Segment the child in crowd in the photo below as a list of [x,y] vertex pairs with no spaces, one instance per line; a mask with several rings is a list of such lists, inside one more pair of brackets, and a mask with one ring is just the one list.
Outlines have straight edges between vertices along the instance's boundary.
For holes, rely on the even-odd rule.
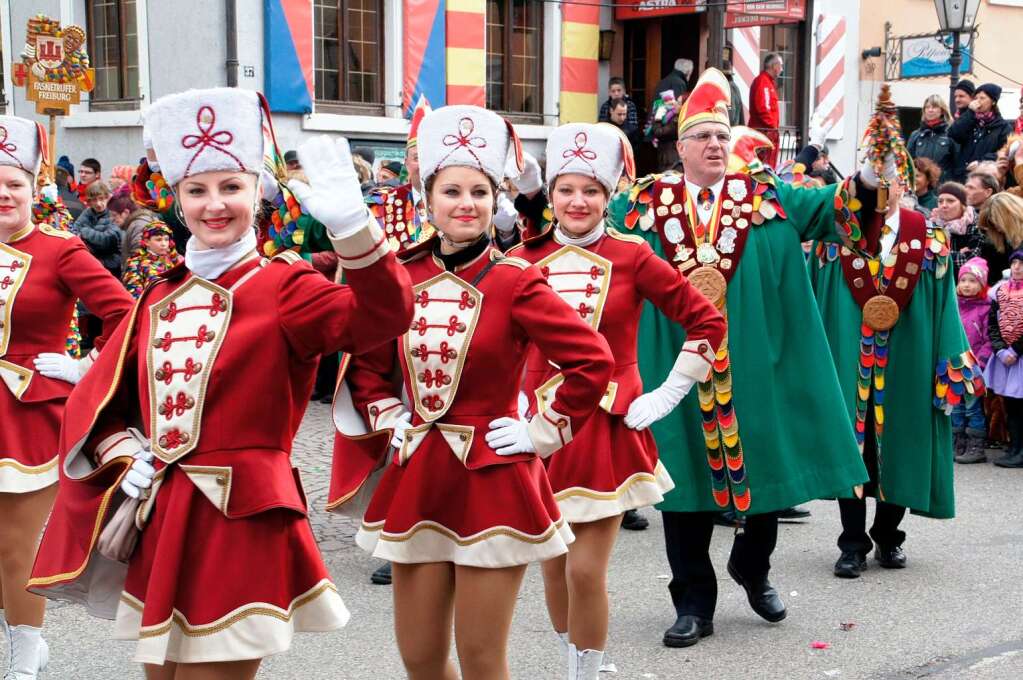
[[154,221],[143,231],[141,245],[132,256],[128,258],[122,280],[132,297],[137,299],[148,284],[164,272],[172,268],[181,262],[182,258],[176,251],[170,227],[161,221]]
[[[992,354],[991,343],[988,337],[988,318],[992,303],[988,296],[988,264],[983,258],[974,257],[964,263],[959,272],[957,290],[960,315],[971,348],[982,369],[986,366]],[[986,462],[985,446],[986,424],[982,401],[976,398],[967,407],[965,400],[956,405],[951,415],[954,436],[955,462],[965,464]]]
[[1023,250],[1017,250],[1010,256],[1010,279],[996,284],[990,295],[993,299],[988,319],[988,333],[993,355],[984,370],[984,379],[989,389],[1004,398],[1007,426],[1010,438],[1010,447],[1005,457],[995,461],[997,466],[1013,468],[1023,468],[1023,364],[1019,360],[1023,353]]
[[100,180],[90,184],[86,192],[86,202],[88,206],[73,224],[72,231],[78,235],[92,253],[112,275],[119,278],[121,273],[121,259],[120,255],[122,232],[113,220],[108,208],[111,192],[108,185]]

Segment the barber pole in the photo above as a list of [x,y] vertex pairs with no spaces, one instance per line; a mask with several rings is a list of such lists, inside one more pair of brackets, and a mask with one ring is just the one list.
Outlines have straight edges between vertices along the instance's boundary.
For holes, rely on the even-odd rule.
[[833,15],[821,15],[818,19],[816,38],[815,101],[817,112],[833,125],[827,137],[833,139],[842,139],[844,130],[845,49],[846,21],[844,17]]
[[734,78],[739,87],[745,119],[749,117],[749,93],[754,79],[760,71],[760,29],[757,25],[732,29],[733,57],[732,55]]

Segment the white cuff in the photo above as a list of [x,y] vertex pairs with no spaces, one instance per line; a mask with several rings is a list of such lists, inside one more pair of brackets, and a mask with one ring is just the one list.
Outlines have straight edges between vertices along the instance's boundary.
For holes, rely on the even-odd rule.
[[697,382],[703,382],[710,377],[712,365],[715,357],[715,352],[708,340],[688,340],[684,345],[677,358],[672,370]]
[[571,441],[573,437],[571,424],[571,420],[550,408],[541,411],[530,420],[527,426],[528,433],[538,455],[543,458],[548,457]]
[[125,430],[114,434],[101,441],[97,446],[95,452],[95,456],[100,466],[102,466],[118,457],[125,457],[132,458],[140,449],[138,440]]
[[364,226],[350,233],[336,235],[328,230],[328,237],[339,257],[339,263],[343,269],[359,269],[369,267],[390,252],[390,247],[384,233],[377,223],[375,219],[367,215],[367,221]]
[[408,412],[401,401],[396,398],[385,398],[369,403],[367,410],[369,420],[368,424],[371,431],[377,431],[393,427],[394,423],[401,417]]

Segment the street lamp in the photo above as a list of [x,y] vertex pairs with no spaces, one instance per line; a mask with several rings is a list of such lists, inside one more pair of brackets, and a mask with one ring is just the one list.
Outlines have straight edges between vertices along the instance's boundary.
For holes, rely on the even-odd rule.
[[954,98],[955,88],[959,79],[959,70],[962,59],[960,44],[960,36],[962,32],[968,32],[972,31],[980,4],[980,0],[935,0],[935,5],[939,21],[940,31],[944,33],[951,33],[953,43],[950,58],[950,110],[955,110]]

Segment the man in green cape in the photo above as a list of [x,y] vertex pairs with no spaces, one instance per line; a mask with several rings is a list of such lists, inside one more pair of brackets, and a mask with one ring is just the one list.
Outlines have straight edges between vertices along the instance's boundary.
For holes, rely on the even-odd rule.
[[[812,499],[850,496],[867,478],[808,278],[801,241],[830,240],[858,250],[866,243],[855,212],[877,200],[875,192],[856,179],[831,188],[801,189],[780,182],[756,161],[755,150],[771,142],[751,129],[733,141],[728,116],[730,90],[724,76],[714,68],[706,70],[680,113],[678,146],[686,173],[647,177],[611,205],[610,222],[646,239],[655,252],[672,262],[726,314],[730,333],[717,353],[712,378],[687,397],[675,411],[652,426],[661,457],[677,486],[661,503],[668,557],[673,576],[669,588],[678,620],[663,636],[666,646],[689,646],[712,633],[718,582],[708,553],[716,514],[730,508],[745,516],[745,528],[736,535],[728,565],[729,575],[745,589],[751,608],[769,622],[781,621],[787,612],[767,577],[777,538],[777,511]],[[684,331],[648,305],[641,320],[639,368],[645,384],[661,384],[684,341]],[[730,143],[741,162],[728,168]]]

